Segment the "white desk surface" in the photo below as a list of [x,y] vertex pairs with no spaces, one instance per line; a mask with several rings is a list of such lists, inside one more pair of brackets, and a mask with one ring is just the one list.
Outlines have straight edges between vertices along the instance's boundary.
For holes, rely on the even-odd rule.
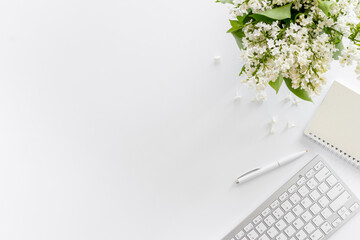
[[[269,100],[262,104],[251,102],[255,92],[241,85],[237,76],[242,66],[236,45],[231,35],[225,33],[229,27],[226,7],[209,0],[188,1],[62,0],[19,0],[15,1],[3,0],[0,6],[0,142],[0,238],[10,240],[64,240],[126,239],[177,240],[220,239],[269,196],[317,153],[321,153],[360,197],[360,173],[306,139],[302,133],[326,91],[313,104],[303,102],[297,107],[283,101],[288,92],[284,87],[277,97],[269,88]],[[304,149],[309,149],[310,153],[303,159],[236,188],[233,182],[238,175],[252,167],[269,163],[283,156]],[[328,74],[329,82],[337,79],[360,91],[360,82],[356,80],[352,68],[343,69],[335,63]],[[331,238],[341,240],[357,236],[360,219],[359,214]],[[275,136],[268,135],[268,124],[274,114],[278,117]],[[233,97],[237,88],[243,97],[242,101],[234,102]],[[298,126],[287,131],[286,124],[290,120]],[[213,56],[222,56],[220,64],[214,64]]]

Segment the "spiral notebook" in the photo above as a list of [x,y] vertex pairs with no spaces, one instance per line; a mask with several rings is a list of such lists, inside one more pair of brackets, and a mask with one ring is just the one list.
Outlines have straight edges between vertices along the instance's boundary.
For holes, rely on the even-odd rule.
[[353,165],[360,168],[360,95],[348,88],[338,82],[334,82],[331,87],[310,123],[307,127],[304,133],[309,137],[329,150],[333,152]]

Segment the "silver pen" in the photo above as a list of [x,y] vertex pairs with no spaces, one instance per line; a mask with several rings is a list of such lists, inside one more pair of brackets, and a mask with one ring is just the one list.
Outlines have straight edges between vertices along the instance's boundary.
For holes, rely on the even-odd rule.
[[243,174],[239,177],[237,178],[236,183],[236,184],[240,184],[261,175],[278,168],[299,158],[309,151],[305,150],[294,154],[292,154],[268,165],[263,167],[259,167],[251,170]]

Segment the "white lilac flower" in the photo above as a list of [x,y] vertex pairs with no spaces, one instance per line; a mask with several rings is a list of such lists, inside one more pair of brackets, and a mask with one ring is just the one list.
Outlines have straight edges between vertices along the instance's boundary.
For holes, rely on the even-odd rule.
[[[251,20],[245,24],[242,29],[244,36],[242,40],[243,47],[240,51],[240,57],[245,63],[241,74],[246,78],[242,81],[259,91],[255,99],[262,102],[266,97],[263,92],[270,82],[275,82],[281,74],[282,78],[291,79],[292,89],[300,88],[306,91],[310,96],[319,94],[326,81],[325,74],[329,68],[334,55],[338,50],[339,41],[346,43],[339,57],[339,61],[343,65],[357,64],[356,73],[360,75],[360,24],[359,28],[359,34],[353,34],[360,20],[360,0],[333,0],[327,16],[319,7],[317,0],[234,0],[231,9],[232,17],[242,17],[250,13],[259,13],[292,3],[291,8],[295,11],[303,12],[286,24],[282,21],[276,21],[268,22]],[[351,39],[348,43],[341,39]]]

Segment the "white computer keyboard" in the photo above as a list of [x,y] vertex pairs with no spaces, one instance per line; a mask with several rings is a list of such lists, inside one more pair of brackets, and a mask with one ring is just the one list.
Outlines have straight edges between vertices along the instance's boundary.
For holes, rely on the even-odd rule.
[[358,199],[326,163],[319,155],[312,160],[296,174],[267,200],[232,231],[222,240],[268,240],[272,239],[281,240],[325,240],[360,210],[360,203]]

